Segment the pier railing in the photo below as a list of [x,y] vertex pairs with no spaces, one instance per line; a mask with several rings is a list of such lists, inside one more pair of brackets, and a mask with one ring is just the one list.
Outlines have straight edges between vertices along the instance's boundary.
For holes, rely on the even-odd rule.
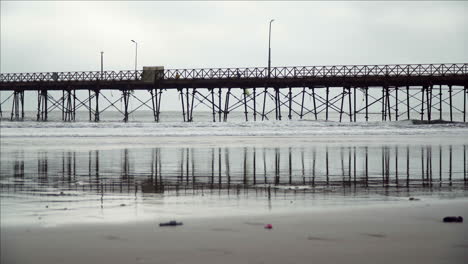
[[[455,63],[453,64],[418,64],[396,65],[350,65],[328,66],[306,66],[284,67],[273,67],[270,71],[270,78],[311,78],[334,77],[352,77],[419,76],[437,76],[468,75],[468,63]],[[125,70],[127,71],[108,71],[62,72],[26,73],[0,73],[0,83],[33,82],[55,82],[94,81],[137,81],[141,80],[143,71]],[[268,78],[268,68],[264,67],[253,67],[249,68],[210,68],[188,69],[164,69],[164,79],[174,80],[221,79],[249,79]]]

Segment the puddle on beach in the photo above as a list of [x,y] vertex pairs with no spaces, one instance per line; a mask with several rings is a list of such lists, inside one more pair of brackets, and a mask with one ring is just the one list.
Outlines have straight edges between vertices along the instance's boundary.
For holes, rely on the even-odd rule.
[[9,148],[2,150],[0,176],[2,225],[31,225],[52,226],[71,223],[100,223],[133,221],[138,220],[226,216],[233,215],[312,210],[343,206],[370,205],[406,201],[411,196],[425,197],[424,199],[466,198],[467,145],[414,145],[395,144],[391,145],[333,144],[323,142],[319,144],[306,144],[299,146],[266,147],[262,145],[245,145],[221,147],[192,146],[183,148],[178,146],[166,147],[95,149],[73,151],[54,148],[21,149]]

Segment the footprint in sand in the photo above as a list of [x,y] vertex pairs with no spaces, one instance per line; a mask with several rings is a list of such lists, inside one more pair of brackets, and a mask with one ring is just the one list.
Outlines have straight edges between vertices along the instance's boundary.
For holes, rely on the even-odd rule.
[[257,225],[263,226],[264,224],[265,223],[257,222],[244,222],[244,224],[255,226],[259,226]]
[[314,241],[331,241],[333,240],[325,237],[310,236],[310,234],[307,238],[307,240]]
[[230,255],[233,253],[230,251],[225,249],[217,248],[198,248],[198,250],[202,252],[206,252],[218,254],[225,255]]
[[229,232],[239,232],[239,230],[232,229],[228,228],[213,228],[210,230],[214,231]]
[[124,239],[120,238],[122,237],[111,235],[107,235],[103,237],[107,240],[121,240],[123,241],[127,239]]
[[388,236],[386,234],[378,233],[363,233],[360,235],[363,235],[371,237],[380,238],[384,238]]

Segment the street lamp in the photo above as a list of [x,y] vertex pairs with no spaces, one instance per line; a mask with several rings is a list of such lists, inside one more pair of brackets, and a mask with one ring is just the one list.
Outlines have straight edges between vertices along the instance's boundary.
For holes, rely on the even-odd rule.
[[275,19],[271,19],[269,23],[269,45],[268,62],[268,78],[270,78],[271,72],[271,27],[272,23],[274,20]]
[[135,75],[137,79],[137,54],[138,44],[135,40],[131,40],[131,42],[135,43]]
[[101,53],[101,80],[103,77],[103,56],[104,52],[103,51],[99,52]]

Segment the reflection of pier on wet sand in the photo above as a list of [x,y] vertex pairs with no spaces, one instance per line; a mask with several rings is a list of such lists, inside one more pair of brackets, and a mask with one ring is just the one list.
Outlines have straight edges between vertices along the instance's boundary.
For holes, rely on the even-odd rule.
[[177,148],[129,149],[108,151],[100,150],[85,152],[37,152],[35,157],[25,158],[25,152],[16,152],[11,154],[11,160],[2,161],[1,178],[1,192],[27,192],[33,194],[46,194],[51,191],[80,191],[98,193],[160,193],[180,195],[185,194],[210,193],[216,190],[238,193],[242,191],[250,190],[270,196],[279,192],[300,192],[361,191],[366,192],[409,191],[415,188],[431,190],[450,188],[467,188],[467,145],[433,146],[405,146],[401,145],[387,146],[332,146],[326,145],[303,148],[263,148],[255,147],[221,148]]

